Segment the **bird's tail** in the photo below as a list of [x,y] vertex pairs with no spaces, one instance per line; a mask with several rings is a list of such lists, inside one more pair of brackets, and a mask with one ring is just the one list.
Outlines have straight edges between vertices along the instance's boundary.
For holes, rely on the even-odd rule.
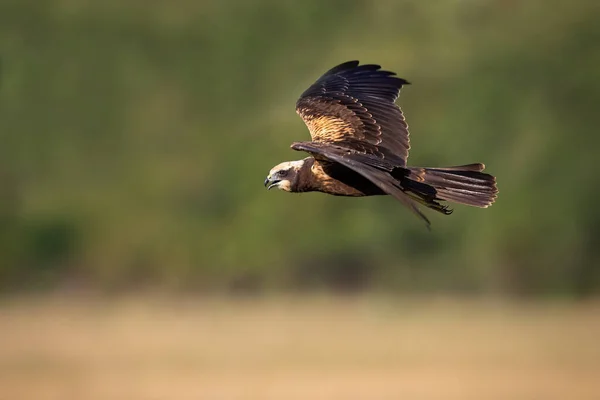
[[411,167],[407,168],[409,172],[402,181],[402,185],[406,192],[415,200],[431,209],[447,214],[452,212],[448,207],[440,204],[439,200],[472,206],[485,208],[491,205],[496,199],[498,191],[495,177],[482,172],[485,168],[484,164],[477,163],[466,165],[443,168],[427,168]]

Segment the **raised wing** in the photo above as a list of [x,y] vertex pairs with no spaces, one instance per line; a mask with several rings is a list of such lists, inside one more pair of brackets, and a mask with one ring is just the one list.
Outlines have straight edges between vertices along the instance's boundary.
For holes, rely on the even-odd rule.
[[381,70],[379,65],[359,65],[359,61],[350,61],[337,66],[327,72],[302,94],[296,105],[296,110],[308,127],[313,141],[335,144],[354,151],[383,158],[399,166],[405,166],[410,148],[408,126],[400,108],[395,104],[401,87],[409,82],[395,76],[393,72]]

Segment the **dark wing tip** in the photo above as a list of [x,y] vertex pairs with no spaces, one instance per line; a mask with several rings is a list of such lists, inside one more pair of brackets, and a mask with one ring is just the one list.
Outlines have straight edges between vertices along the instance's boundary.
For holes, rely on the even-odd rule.
[[359,64],[359,60],[351,60],[353,61],[348,61],[338,65],[332,68],[326,72],[323,76],[326,76],[336,74],[340,72],[356,68]]
[[[360,65],[355,68],[356,70],[365,71],[377,71],[381,69],[381,66],[377,64],[362,64],[364,65]],[[380,71],[383,72],[394,75],[395,73],[388,71]]]
[[[405,79],[398,77],[396,73],[391,71],[383,70],[379,64],[362,64],[361,66],[358,60],[352,60],[340,64],[332,68],[323,74],[317,81],[317,83],[325,82],[334,75],[346,78],[352,80],[369,80],[373,83],[380,82],[378,83],[384,82],[392,83],[400,88],[404,85],[408,85],[411,83]],[[310,87],[302,96],[306,95],[312,91]]]
[[384,77],[395,80],[399,86],[411,84],[405,79],[398,77],[394,71],[383,70],[381,66],[377,64],[360,64],[358,60],[354,60],[343,63],[327,71],[323,76],[324,77],[337,74],[341,74],[348,77],[355,76],[373,76],[372,73],[376,73],[377,77]]
[[395,75],[395,72],[385,71],[380,71],[382,66],[375,64],[362,64],[361,66],[359,60],[352,60],[340,64],[332,68],[326,72],[323,76],[333,75],[342,72],[354,72],[379,71],[380,73],[384,73],[388,75]]

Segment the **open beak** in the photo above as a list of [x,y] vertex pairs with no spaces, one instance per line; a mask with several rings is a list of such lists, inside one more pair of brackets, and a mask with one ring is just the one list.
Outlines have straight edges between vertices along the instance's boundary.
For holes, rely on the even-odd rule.
[[269,190],[274,187],[277,186],[280,181],[281,180],[271,180],[270,176],[269,176],[265,179],[264,183],[265,187]]

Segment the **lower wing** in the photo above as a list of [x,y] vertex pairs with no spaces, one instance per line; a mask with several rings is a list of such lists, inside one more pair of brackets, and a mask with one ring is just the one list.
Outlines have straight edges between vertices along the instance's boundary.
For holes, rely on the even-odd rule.
[[398,181],[388,172],[392,169],[381,160],[372,158],[332,144],[317,142],[296,142],[291,145],[292,149],[309,153],[318,160],[324,160],[337,162],[349,168],[363,176],[377,186],[386,193],[392,196],[401,202],[426,223],[429,230],[430,227],[430,221],[419,209],[416,202],[401,189]]

